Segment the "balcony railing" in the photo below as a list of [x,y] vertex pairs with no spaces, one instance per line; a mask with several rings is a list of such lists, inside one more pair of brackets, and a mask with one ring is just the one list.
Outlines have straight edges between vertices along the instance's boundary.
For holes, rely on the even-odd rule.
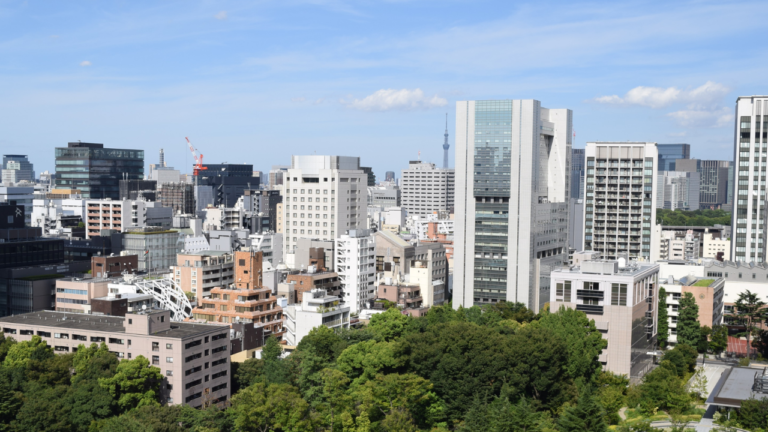
[[601,300],[604,299],[604,291],[596,290],[589,290],[577,289],[577,298],[585,298],[583,297],[592,298],[596,298]]
[[603,315],[603,306],[595,305],[591,305],[577,304],[576,306],[576,310],[586,312],[584,313],[595,315]]

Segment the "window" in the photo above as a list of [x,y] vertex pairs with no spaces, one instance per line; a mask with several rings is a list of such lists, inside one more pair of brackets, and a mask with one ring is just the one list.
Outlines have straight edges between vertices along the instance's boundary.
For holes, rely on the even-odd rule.
[[619,284],[613,283],[612,285],[611,300],[611,305],[626,306],[627,296],[627,284]]
[[169,363],[173,363],[173,357],[166,357],[166,362]]
[[226,358],[223,358],[212,362],[211,365],[212,367],[221,364],[225,364],[227,360]]
[[42,331],[38,331],[37,334],[38,336],[45,337],[51,337],[51,333],[49,332]]
[[103,337],[99,337],[93,336],[90,338],[91,342],[95,342],[99,343],[101,342],[105,342],[105,338]]
[[197,341],[190,342],[186,344],[185,345],[185,349],[189,349],[193,347],[198,346],[202,344],[202,340],[195,340]]
[[216,354],[216,353],[224,351],[227,349],[227,345],[224,345],[213,349],[212,352],[212,354]]
[[152,342],[152,351],[158,351],[160,350],[159,345],[161,343],[157,342]]
[[212,336],[211,340],[214,341],[225,338],[227,337],[227,333],[224,333],[220,334]]
[[202,357],[202,354],[200,353],[196,353],[198,354],[194,354],[185,358],[185,363],[193,360],[198,359]]
[[227,372],[228,371],[224,370],[223,371],[216,373],[211,376],[211,379],[215,379],[223,376],[227,376]]
[[124,345],[124,341],[123,339],[113,338],[109,338],[109,343],[112,344]]
[[202,392],[199,392],[185,398],[185,402],[188,403],[191,401],[192,401],[201,397],[202,396]]
[[173,376],[173,371],[171,370],[166,370],[166,376]]
[[166,349],[172,349],[172,344],[170,343],[166,343]]
[[202,370],[202,367],[200,366],[196,366],[198,367],[195,367],[185,371],[185,376],[189,376],[191,374],[198,372]]
[[[69,334],[63,333],[54,333],[54,338],[61,339],[69,339]],[[15,335],[15,330],[14,333]]]

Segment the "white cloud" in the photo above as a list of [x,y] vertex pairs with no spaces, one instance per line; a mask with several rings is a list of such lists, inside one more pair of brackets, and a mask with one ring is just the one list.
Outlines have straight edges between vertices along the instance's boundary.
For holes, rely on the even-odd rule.
[[726,107],[715,110],[697,110],[693,109],[676,111],[666,115],[677,121],[682,127],[723,127],[732,125],[734,118],[733,110]]
[[599,103],[612,104],[640,105],[655,108],[662,108],[677,103],[687,103],[692,108],[705,109],[705,107],[711,108],[730,92],[729,88],[721,84],[709,81],[701,86],[690,90],[682,90],[675,87],[664,88],[658,87],[650,87],[638,86],[628,91],[624,97],[620,97],[616,95],[598,97],[592,100]]
[[215,15],[213,16],[218,20],[225,20],[229,17],[228,16],[226,11],[221,11]]
[[80,66],[87,67],[87,66],[91,66],[92,64],[91,62],[86,60],[87,61],[82,61],[80,64]]
[[385,89],[379,90],[368,96],[363,99],[355,99],[351,101],[346,101],[342,100],[341,103],[353,108],[365,111],[413,110],[426,109],[437,107],[441,107],[447,105],[447,100],[436,95],[431,97],[425,96],[421,89],[417,88],[412,90],[406,89],[397,90],[393,89]]

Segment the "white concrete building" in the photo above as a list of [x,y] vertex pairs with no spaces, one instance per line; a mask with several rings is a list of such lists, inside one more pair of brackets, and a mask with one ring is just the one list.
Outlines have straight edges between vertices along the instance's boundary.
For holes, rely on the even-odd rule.
[[656,209],[681,210],[695,211],[699,209],[700,183],[700,174],[696,172],[662,171],[657,174],[657,190]]
[[653,367],[653,357],[649,354],[655,350],[656,326],[658,299],[658,283],[659,265],[646,263],[630,262],[625,267],[623,262],[617,261],[587,260],[574,267],[556,270],[551,273],[552,282],[555,288],[551,293],[550,302],[552,312],[557,310],[562,306],[585,312],[588,318],[595,320],[595,325],[608,342],[607,348],[601,353],[599,360],[607,370],[616,374],[624,374],[631,378],[640,378]]
[[717,258],[718,253],[722,253],[723,258],[727,258],[731,256],[730,251],[730,247],[731,243],[730,239],[724,237],[718,233],[705,233],[703,236],[703,247],[701,256],[705,258]]
[[418,161],[410,161],[408,169],[402,170],[401,187],[401,206],[407,210],[409,215],[421,215],[430,214],[436,211],[453,211],[455,199],[455,169],[449,168],[438,168],[435,164]]
[[208,207],[204,209],[205,214],[205,218],[203,222],[203,231],[224,230],[234,230],[243,229],[243,218],[245,214],[244,208],[240,207],[227,208],[222,206],[217,207]]
[[570,176],[569,167],[572,133],[572,112],[567,109],[546,109],[537,100],[499,100],[495,101],[457,101],[456,128],[456,191],[453,307],[492,303],[500,301],[519,302],[536,311],[549,300],[550,272],[568,262],[567,243],[568,202]]
[[358,157],[331,156],[297,156],[293,155],[291,167],[283,176],[283,189],[284,253],[289,253],[295,249],[298,239],[303,237],[324,240],[335,240],[347,231],[365,228],[367,224],[367,175],[360,168]]
[[83,199],[46,199],[34,199],[31,218],[31,226],[43,228],[44,234],[48,234],[53,229],[57,229],[57,222],[61,216],[80,216],[85,222],[86,216],[86,201]]
[[401,205],[401,190],[396,184],[388,184],[386,185],[372,186],[368,188],[368,205],[371,206],[398,207]]
[[251,234],[249,237],[251,251],[256,252],[261,251],[263,254],[263,261],[269,262],[274,268],[283,260],[283,234],[279,233],[262,233],[260,234]]
[[367,302],[375,298],[375,266],[376,260],[375,253],[375,238],[367,228],[359,230],[352,230],[335,240],[334,256],[335,270],[341,280],[343,295],[342,302],[350,308],[351,313],[356,313],[367,307]]
[[350,325],[350,307],[340,304],[340,298],[335,296],[328,296],[324,289],[315,289],[304,295],[301,304],[290,305],[283,308],[285,319],[284,323],[286,331],[283,337],[288,346],[296,346],[312,329],[323,326],[333,329],[348,329]]
[[430,222],[434,222],[437,223],[437,234],[452,235],[454,234],[454,219],[439,218],[437,214],[429,214],[427,215],[416,215],[410,218],[410,223],[412,230],[416,235],[419,240],[423,240],[428,239],[428,227]]
[[734,208],[731,225],[733,229],[730,260],[735,261],[762,263],[766,261],[766,220],[768,216],[765,199],[766,183],[766,166],[768,159],[768,96],[746,96],[737,98],[736,105],[735,140],[734,144],[735,176],[733,183],[734,191]]
[[600,252],[605,259],[617,259],[620,254],[627,253],[630,259],[650,260],[658,238],[653,234],[656,222],[658,151],[655,143],[633,142],[587,142],[584,218],[584,249]]

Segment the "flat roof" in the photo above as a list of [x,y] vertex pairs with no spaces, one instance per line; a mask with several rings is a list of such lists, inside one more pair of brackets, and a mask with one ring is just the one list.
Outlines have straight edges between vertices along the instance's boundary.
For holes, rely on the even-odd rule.
[[233,255],[233,253],[232,252],[224,251],[210,250],[207,250],[203,251],[199,251],[179,253],[178,255],[185,255],[206,256],[214,256]]
[[104,296],[91,299],[94,300],[119,300],[126,299],[131,300],[150,299],[155,298],[150,294],[128,293],[119,293],[120,297],[112,296]]
[[[126,334],[124,324],[126,318],[106,315],[92,315],[55,311],[41,311],[0,318],[0,324],[20,324],[53,328],[64,330],[85,330],[107,332],[117,334]],[[182,339],[209,332],[216,329],[229,328],[224,325],[219,325],[177,322],[171,322],[171,329],[154,333],[150,335],[171,338]]]
[[713,391],[710,403],[720,406],[733,407],[740,407],[742,401],[749,399],[756,394],[753,390],[754,381],[756,375],[763,375],[761,370],[745,367],[732,367],[724,373]]

